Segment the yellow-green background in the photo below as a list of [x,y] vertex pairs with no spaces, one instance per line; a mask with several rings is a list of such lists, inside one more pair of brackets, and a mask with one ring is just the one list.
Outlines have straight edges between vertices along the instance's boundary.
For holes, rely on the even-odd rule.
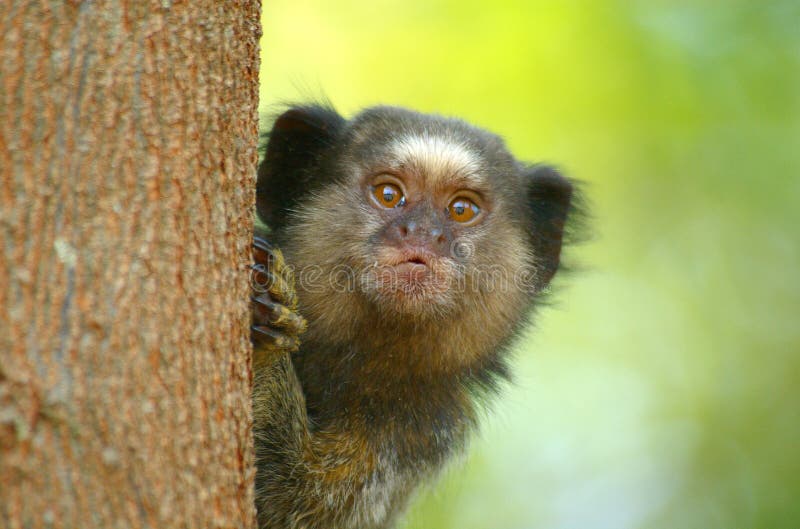
[[555,306],[540,313],[536,330],[517,347],[517,382],[499,399],[467,455],[419,495],[403,525],[404,529],[619,528],[709,529],[800,527],[800,104],[800,3],[796,1],[557,1],[547,2],[264,0],[261,110],[274,111],[274,103],[325,94],[347,116],[366,105],[388,103],[459,116],[502,134],[519,158],[555,162],[586,183],[594,214],[594,239],[568,255],[583,270],[559,279]]

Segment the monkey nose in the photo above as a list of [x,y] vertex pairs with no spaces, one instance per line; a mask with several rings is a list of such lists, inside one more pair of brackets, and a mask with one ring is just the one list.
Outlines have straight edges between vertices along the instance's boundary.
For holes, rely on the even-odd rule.
[[407,240],[412,239],[419,242],[425,242],[429,244],[441,245],[446,243],[446,237],[442,228],[438,226],[429,226],[425,223],[421,224],[414,220],[410,220],[402,223],[397,227],[401,240]]
[[400,235],[405,238],[411,235],[417,235],[418,227],[418,222],[411,220],[404,223],[399,226]]
[[436,227],[432,228],[430,233],[431,237],[435,242],[439,244],[443,244],[446,242],[446,238],[441,228]]

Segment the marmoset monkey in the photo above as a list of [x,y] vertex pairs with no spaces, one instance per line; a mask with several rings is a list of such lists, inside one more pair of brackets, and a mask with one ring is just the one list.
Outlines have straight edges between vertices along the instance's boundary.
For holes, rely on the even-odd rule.
[[392,527],[413,490],[464,445],[476,422],[478,406],[507,375],[507,350],[559,266],[564,228],[573,200],[573,185],[550,166],[522,164],[511,155],[500,137],[455,119],[390,107],[369,108],[348,121],[326,105],[293,106],[275,121],[257,177],[257,211],[271,231],[257,235],[255,245],[256,270],[253,300],[254,382],[253,405],[257,467],[256,492],[259,527],[281,529],[375,529]]

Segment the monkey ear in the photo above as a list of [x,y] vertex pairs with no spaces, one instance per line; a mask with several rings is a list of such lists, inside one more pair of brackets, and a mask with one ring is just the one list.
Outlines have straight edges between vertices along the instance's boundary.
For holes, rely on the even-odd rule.
[[271,229],[278,229],[285,224],[287,214],[307,192],[311,190],[324,176],[315,170],[324,152],[332,145],[345,124],[345,120],[331,107],[320,105],[294,106],[276,118],[272,130],[268,133],[264,159],[258,169],[256,192],[256,203],[258,215]]
[[572,208],[574,190],[572,183],[554,168],[546,165],[536,165],[527,169],[525,174],[527,182],[527,200],[532,214],[529,231],[537,262],[540,289],[549,283],[559,266],[562,245],[567,218]]

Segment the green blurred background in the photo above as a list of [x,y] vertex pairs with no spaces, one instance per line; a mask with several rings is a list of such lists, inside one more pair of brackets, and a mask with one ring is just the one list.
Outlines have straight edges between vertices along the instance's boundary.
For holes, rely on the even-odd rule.
[[406,529],[617,528],[800,528],[800,119],[800,1],[571,1],[545,2],[265,0],[262,51],[262,112],[275,111],[275,103],[325,94],[347,117],[368,104],[388,103],[459,116],[504,135],[517,156],[532,161],[552,161],[585,182],[593,208],[595,237],[567,255],[582,270],[559,279],[555,306],[540,312],[536,330],[517,348],[517,381],[497,402],[467,455],[419,494],[402,527]]

